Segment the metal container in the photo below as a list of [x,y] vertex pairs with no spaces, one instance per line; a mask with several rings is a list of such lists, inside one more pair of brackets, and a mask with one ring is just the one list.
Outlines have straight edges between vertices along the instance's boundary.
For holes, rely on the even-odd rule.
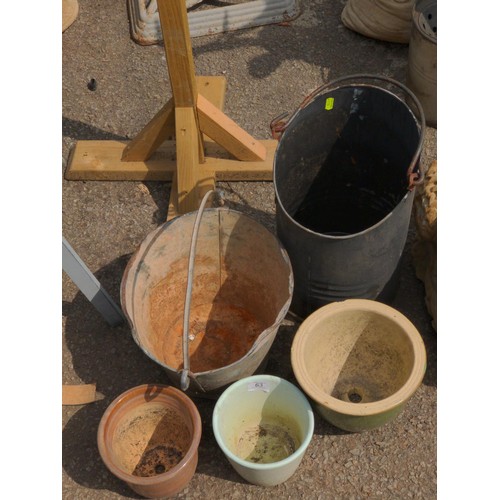
[[413,91],[420,101],[425,113],[427,125],[437,128],[437,0],[417,0],[414,6],[412,14],[412,27],[409,45],[407,80],[407,86]]
[[[259,371],[265,363],[279,326],[287,313],[291,300],[293,285],[292,269],[287,254],[275,236],[262,225],[241,213],[225,208],[214,208],[204,210],[199,229],[190,298],[189,331],[189,386],[187,393],[198,396],[215,397],[230,383]],[[149,234],[129,261],[121,283],[121,303],[136,342],[148,356],[163,367],[173,384],[184,389],[181,377],[183,371],[183,328],[190,248],[197,212],[192,212],[173,219]]]
[[[287,251],[291,261],[294,275],[294,292],[291,311],[303,318],[326,303],[353,298],[388,300],[394,295],[398,281],[398,266],[405,243],[411,214],[415,183],[420,182],[419,159],[424,135],[425,121],[420,103],[404,85],[392,79],[365,75],[356,75],[337,80],[321,87],[305,100],[286,124],[274,121],[271,128],[282,133],[274,160],[274,181],[276,197],[277,234]],[[409,96],[419,113],[420,123],[404,99]],[[380,85],[395,87],[404,97],[399,96]]]

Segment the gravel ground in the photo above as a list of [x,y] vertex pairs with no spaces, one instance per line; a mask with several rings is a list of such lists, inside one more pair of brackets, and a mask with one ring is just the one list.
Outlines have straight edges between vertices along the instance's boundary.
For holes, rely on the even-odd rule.
[[[63,176],[70,149],[79,139],[122,139],[134,137],[171,95],[163,46],[139,46],[131,39],[125,2],[80,0],[80,11],[77,20],[62,36],[63,139],[62,144],[62,233],[117,303],[122,273],[131,254],[149,232],[165,220],[170,186],[163,182],[129,182],[67,181]],[[423,284],[416,278],[409,253],[415,232],[412,226],[403,257],[401,285],[393,305],[415,323],[425,342],[429,365],[422,385],[396,420],[374,431],[360,434],[343,433],[316,416],[314,437],[296,474],[284,484],[268,489],[248,484],[234,472],[215,442],[210,424],[214,401],[196,400],[204,424],[197,471],[187,488],[176,498],[315,498],[421,498],[436,498],[436,335],[425,307]],[[196,74],[227,76],[226,113],[256,138],[270,139],[269,121],[284,111],[293,111],[309,92],[335,77],[362,72],[386,75],[405,82],[408,46],[370,40],[347,30],[339,19],[345,1],[313,0],[303,3],[303,14],[288,26],[273,25],[192,39]],[[113,399],[127,389],[145,383],[169,383],[164,372],[141,351],[133,341],[128,326],[110,328],[65,273],[62,282],[63,311],[62,382],[66,384],[94,383],[105,398],[91,405],[62,407],[62,472],[63,499],[139,498],[123,483],[108,472],[100,458],[96,443],[97,427],[102,414]],[[273,231],[274,227],[274,190],[271,182],[219,182],[229,206],[252,215]],[[294,381],[289,358],[290,346],[298,324],[286,320],[272,346],[267,372]],[[436,155],[436,129],[427,128],[422,163],[425,168]],[[93,92],[86,85],[93,77],[98,84]]]

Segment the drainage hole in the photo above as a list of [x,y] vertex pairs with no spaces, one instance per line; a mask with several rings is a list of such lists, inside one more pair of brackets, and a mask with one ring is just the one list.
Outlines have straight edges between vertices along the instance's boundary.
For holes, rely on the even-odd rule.
[[348,399],[353,403],[357,403],[361,402],[362,398],[362,396],[355,390],[351,390],[348,394]]
[[158,445],[154,448],[147,451],[142,455],[132,474],[141,477],[150,477],[167,472],[181,461],[184,454],[181,450],[173,446]]
[[154,469],[156,474],[161,474],[165,472],[166,470],[165,466],[162,464],[157,464]]
[[433,27],[432,29],[434,33],[437,33],[437,27]]
[[427,17],[430,21],[432,19],[432,15],[430,12],[427,16]]

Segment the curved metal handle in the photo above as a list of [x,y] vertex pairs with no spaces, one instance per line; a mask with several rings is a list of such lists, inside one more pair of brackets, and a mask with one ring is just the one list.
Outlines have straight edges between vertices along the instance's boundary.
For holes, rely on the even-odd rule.
[[276,134],[280,138],[283,133],[298,113],[310,103],[314,99],[325,92],[337,89],[347,82],[357,83],[363,85],[359,80],[368,80],[377,81],[396,86],[405,94],[410,97],[418,112],[420,124],[420,135],[418,144],[407,171],[408,183],[408,189],[411,190],[417,185],[423,182],[424,176],[420,174],[419,170],[415,171],[417,165],[420,157],[424,139],[426,126],[423,108],[421,104],[413,92],[400,82],[390,77],[365,74],[356,74],[343,77],[337,79],[326,83],[316,89],[305,98],[296,110],[286,122],[282,121],[286,114],[280,115],[271,122],[271,128],[274,138]]
[[183,321],[183,368],[181,372],[180,385],[181,390],[185,391],[189,388],[190,382],[189,376],[190,372],[189,341],[189,323],[193,281],[195,254],[196,256],[196,246],[199,228],[204,209],[209,196],[215,191],[210,189],[204,196],[202,200],[194,223],[191,241],[188,269],[188,273]]

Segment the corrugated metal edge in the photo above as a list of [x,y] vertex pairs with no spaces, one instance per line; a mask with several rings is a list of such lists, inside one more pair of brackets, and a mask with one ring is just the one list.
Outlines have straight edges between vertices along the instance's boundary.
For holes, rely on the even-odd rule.
[[[212,34],[293,20],[299,16],[300,12],[299,0],[253,0],[240,4],[236,4],[193,12],[188,12],[188,19],[191,37],[197,37]],[[163,38],[158,14],[156,0],[152,0],[146,8],[146,0],[127,0],[132,38],[141,45],[149,45],[159,43]]]

